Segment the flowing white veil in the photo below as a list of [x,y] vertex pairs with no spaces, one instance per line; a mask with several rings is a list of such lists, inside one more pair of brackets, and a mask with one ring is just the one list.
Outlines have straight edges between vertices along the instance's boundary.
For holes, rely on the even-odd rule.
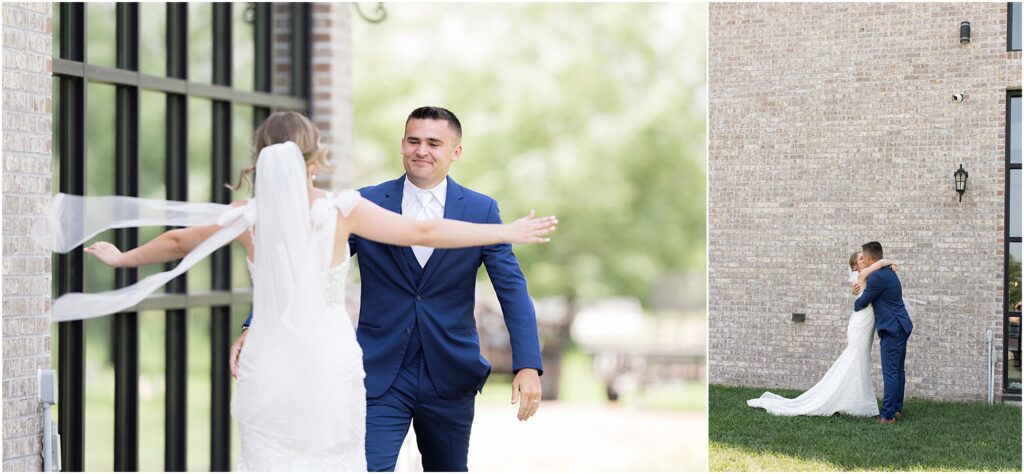
[[122,196],[82,196],[59,193],[53,197],[45,216],[35,221],[30,234],[37,245],[58,253],[67,253],[107,229],[152,226],[176,226],[185,227],[217,224],[217,217],[228,210],[230,206],[216,203],[195,203],[159,200]]
[[309,285],[307,281],[316,262],[310,262],[309,239],[311,227],[306,174],[301,152],[293,142],[264,147],[257,162],[255,190],[259,205],[257,209],[257,220],[260,224],[255,227],[253,245],[257,250],[254,257],[254,321],[265,319],[259,313],[270,312],[284,321],[288,323],[292,315],[289,310],[301,289]]
[[55,252],[64,253],[74,249],[101,232],[109,229],[145,226],[193,226],[219,224],[221,228],[189,253],[174,269],[149,276],[132,285],[111,291],[95,293],[67,293],[56,299],[51,309],[51,321],[56,322],[86,319],[116,313],[132,307],[174,278],[183,273],[217,249],[232,241],[253,223],[255,216],[246,206],[233,208],[225,204],[166,201],[120,196],[77,196],[60,193],[54,196],[46,214],[32,225],[32,237],[36,244]]

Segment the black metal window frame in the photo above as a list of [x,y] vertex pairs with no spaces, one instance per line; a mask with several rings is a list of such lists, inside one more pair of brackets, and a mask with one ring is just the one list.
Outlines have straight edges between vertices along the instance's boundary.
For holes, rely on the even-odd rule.
[[1015,27],[1019,28],[1023,26],[1014,21],[1014,13],[1015,9],[1019,11],[1022,7],[1022,2],[1008,2],[1007,6],[1008,16],[1008,20],[1007,24],[1008,28],[1007,43],[1007,51],[1021,51],[1020,47],[1015,49],[1013,46],[1014,41],[1021,41],[1019,32],[1015,35]]
[[[1012,131],[1011,101],[1015,98],[1021,98],[1021,90],[1008,90],[1006,96],[1005,162],[1006,168],[1004,197],[1005,195],[1004,226],[1004,269],[1003,328],[1003,398],[1007,400],[1021,400],[1021,389],[1009,389],[1009,376],[1010,362],[1008,357],[1010,336],[1010,317],[1021,317],[1021,311],[1010,311],[1009,305],[1010,251],[1011,244],[1023,242],[1021,236],[1014,237],[1010,233],[1011,193],[1011,170],[1022,170],[1021,163],[1012,163],[1011,138]],[[1018,334],[1018,346],[1022,335]]]
[[[116,4],[116,68],[96,66],[86,62],[86,3],[59,3],[59,56],[53,58],[53,75],[58,84],[59,104],[53,112],[59,117],[54,149],[58,154],[60,192],[85,196],[87,84],[94,82],[116,86],[115,189],[118,195],[139,196],[139,99],[142,89],[166,94],[166,187],[168,200],[188,200],[188,99],[194,97],[212,101],[212,197],[215,202],[229,203],[232,195],[223,185],[231,180],[232,108],[234,104],[252,105],[255,127],[274,110],[311,111],[311,3],[292,3],[290,44],[291,94],[272,94],[272,3],[254,3],[255,91],[242,91],[232,88],[232,3],[213,3],[213,76],[211,84],[190,81],[188,73],[188,3],[167,3],[167,76],[146,75],[139,71],[139,11],[137,2]],[[230,319],[232,306],[251,303],[251,289],[231,290],[231,249],[223,248],[212,254],[212,291],[188,294],[185,274],[166,285],[166,294],[151,296],[129,311],[114,315],[115,397],[114,471],[138,471],[138,310],[166,310],[166,342],[165,471],[186,471],[187,309],[210,308],[212,366],[210,471],[230,471],[230,377],[227,360],[233,330]],[[84,326],[82,320],[58,324],[59,426],[63,470],[84,471]],[[81,247],[55,258],[54,275],[56,293],[81,292],[84,286],[84,261]],[[138,246],[137,229],[122,229],[115,232],[115,243],[122,248]],[[114,279],[118,288],[138,281],[136,269],[117,269]]]

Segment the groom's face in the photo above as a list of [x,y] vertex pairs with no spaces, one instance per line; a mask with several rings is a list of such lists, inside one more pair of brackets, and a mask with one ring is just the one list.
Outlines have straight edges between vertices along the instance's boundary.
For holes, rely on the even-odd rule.
[[462,148],[457,135],[446,120],[418,119],[412,119],[407,124],[401,147],[404,166],[410,181],[415,185],[421,188],[428,189],[437,185],[446,177],[453,161],[457,161],[460,157]]

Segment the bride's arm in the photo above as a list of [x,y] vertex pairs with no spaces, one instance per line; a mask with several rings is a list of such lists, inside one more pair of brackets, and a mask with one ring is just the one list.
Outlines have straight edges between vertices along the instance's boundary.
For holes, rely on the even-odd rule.
[[872,264],[859,272],[858,277],[862,282],[866,280],[869,275],[875,271],[888,266],[893,266],[897,264],[893,261],[884,258],[877,261]]
[[339,210],[339,226],[343,225],[347,226],[347,233],[353,233],[370,240],[401,246],[411,246],[416,245],[437,248],[454,248],[489,245],[501,243],[545,243],[551,239],[545,237],[555,230],[557,219],[553,216],[536,218],[533,211],[525,217],[508,224],[477,224],[447,219],[415,220],[387,210],[364,198],[359,198],[358,202],[346,218]]
[[[221,228],[217,225],[209,225],[176,229],[164,232],[152,240],[141,246],[125,252],[120,251],[116,246],[108,242],[102,241],[97,242],[85,248],[84,252],[94,256],[103,263],[113,268],[138,267],[150,264],[170,262],[182,258]],[[245,200],[232,203],[233,208],[245,204]],[[243,239],[248,238],[248,233],[244,233],[239,237]]]
[[879,260],[860,271],[857,276],[858,280],[853,287],[853,293],[858,294],[860,289],[865,287],[868,276],[875,271],[888,266],[893,266],[895,271],[896,262],[884,258]]

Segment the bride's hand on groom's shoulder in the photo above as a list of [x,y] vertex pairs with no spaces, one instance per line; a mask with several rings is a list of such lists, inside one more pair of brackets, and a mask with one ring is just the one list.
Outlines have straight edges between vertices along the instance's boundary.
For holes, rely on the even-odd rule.
[[529,214],[511,223],[505,225],[507,232],[506,241],[510,243],[517,244],[546,243],[550,241],[546,236],[555,231],[558,221],[555,216],[537,217],[535,211],[531,211]]

